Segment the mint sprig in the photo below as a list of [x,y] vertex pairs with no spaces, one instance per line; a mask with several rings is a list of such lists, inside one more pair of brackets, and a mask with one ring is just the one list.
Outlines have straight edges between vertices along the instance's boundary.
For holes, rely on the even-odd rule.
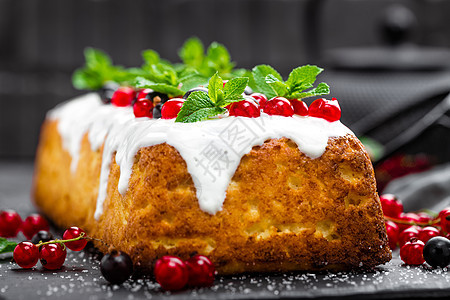
[[219,75],[217,71],[210,79],[208,85],[208,93],[201,91],[196,91],[191,93],[184,103],[175,121],[176,122],[191,123],[201,121],[224,113],[228,110],[224,107],[234,102],[237,102],[243,100],[242,94],[247,86],[248,78],[238,77],[230,80],[223,86],[223,80]]
[[17,243],[12,241],[8,241],[8,240],[4,238],[0,238],[0,254],[6,253],[13,252],[15,248],[17,245]]
[[329,86],[325,83],[319,83],[317,87],[313,88],[316,78],[324,69],[311,65],[307,65],[296,68],[290,73],[287,80],[283,81],[282,77],[275,69],[268,65],[258,65],[252,69],[252,80],[250,80],[250,85],[254,91],[260,92],[271,98],[278,96],[284,97],[288,99],[300,99],[313,96],[325,95],[330,93]]

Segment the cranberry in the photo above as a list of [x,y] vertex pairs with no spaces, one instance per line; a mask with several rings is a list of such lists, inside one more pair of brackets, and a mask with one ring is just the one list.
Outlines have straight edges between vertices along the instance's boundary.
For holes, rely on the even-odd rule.
[[[65,231],[63,235],[63,239],[65,240],[77,238],[82,234],[84,233],[84,237],[85,235],[85,231],[77,227],[71,227]],[[68,242],[65,243],[65,246],[70,249],[74,251],[80,251],[84,249],[87,243],[86,239],[82,238],[82,239],[76,241]]]
[[119,107],[123,107],[130,106],[132,103],[135,97],[135,91],[130,87],[119,87],[114,93],[110,102],[114,105]]
[[0,237],[9,238],[16,237],[19,231],[22,224],[22,220],[19,214],[16,212],[12,210],[4,210],[0,212]]
[[39,253],[38,249],[33,243],[29,242],[20,242],[15,248],[13,253],[13,257],[15,261],[20,267],[25,268],[31,268],[36,265],[37,262],[39,258]]
[[399,217],[400,220],[410,223],[411,224],[398,224],[400,228],[400,231],[402,231],[414,224],[420,223],[419,222],[420,218],[417,214],[413,213],[401,213]]
[[301,100],[297,99],[291,99],[289,100],[294,109],[294,113],[301,116],[307,116],[308,114],[308,107],[306,103]]
[[113,251],[107,254],[102,258],[100,266],[102,275],[104,276],[106,280],[113,284],[120,284],[124,282],[132,275],[133,271],[133,263],[129,255],[123,252],[119,251]]
[[399,237],[399,244],[401,248],[406,242],[410,241],[411,238],[415,238],[419,239],[420,231],[421,233],[421,228],[417,226],[411,226],[406,229],[400,232]]
[[424,263],[425,261],[423,257],[423,255],[424,243],[421,241],[413,238],[413,239],[402,246],[400,250],[400,257],[404,263],[405,262],[408,265],[420,265]]
[[181,109],[183,105],[185,100],[180,98],[174,98],[163,104],[161,111],[161,115],[162,119],[171,119],[176,118]]
[[67,253],[66,249],[58,243],[51,243],[53,244],[48,244],[41,246],[40,255],[40,261],[43,267],[49,270],[55,270],[61,268],[65,261]]
[[341,110],[338,102],[336,98],[332,98],[332,100],[328,100],[321,98],[313,101],[309,107],[309,116],[320,118],[322,118],[330,122],[338,121],[341,116]]
[[[439,214],[440,221],[440,225],[442,229],[443,232],[450,233],[450,208],[444,208]],[[448,220],[447,218],[448,216]]]
[[239,116],[251,118],[259,117],[260,115],[260,109],[256,103],[253,100],[245,99],[244,100],[237,102],[232,103],[229,109],[229,112],[230,116]]
[[28,216],[22,224],[21,230],[26,237],[26,238],[30,240],[35,234],[41,230],[49,231],[49,225],[47,221],[41,216],[38,214],[33,214],[29,216]]
[[197,287],[201,287],[210,286],[213,284],[215,275],[215,268],[212,262],[206,256],[200,255],[195,255],[186,261],[185,263],[187,267],[189,276],[188,283],[189,286]]
[[419,240],[423,241],[425,243],[432,238],[438,236],[440,236],[440,232],[437,228],[430,226],[429,226],[422,228],[422,229],[419,233]]
[[389,242],[389,246],[391,249],[395,249],[397,246],[399,235],[399,228],[396,223],[388,220],[386,222],[386,229]]
[[142,117],[146,117],[151,118],[153,117],[153,102],[145,98],[140,98],[134,103],[133,108],[134,116],[138,118]]
[[398,218],[403,211],[403,205],[401,201],[395,196],[391,194],[385,194],[380,196],[380,199],[384,215],[388,216],[389,217]]
[[253,93],[249,96],[253,98],[258,102],[261,109],[263,109],[268,101],[267,97],[263,94],[259,93]]
[[185,287],[188,281],[188,270],[185,263],[179,258],[174,256],[165,256],[157,260],[154,271],[156,281],[160,284],[163,289],[170,291],[179,290]]
[[283,116],[288,117],[292,116],[294,114],[294,110],[292,106],[288,100],[286,98],[282,97],[275,97],[268,101],[264,107],[263,111],[268,114],[271,115],[279,115]]

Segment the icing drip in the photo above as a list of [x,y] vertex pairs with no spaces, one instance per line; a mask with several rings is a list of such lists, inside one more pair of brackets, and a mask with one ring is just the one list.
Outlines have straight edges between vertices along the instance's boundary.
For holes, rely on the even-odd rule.
[[48,114],[48,118],[58,120],[58,129],[63,141],[63,146],[72,155],[71,170],[75,172],[78,163],[81,139],[87,132],[92,151],[98,150],[104,142],[101,172],[95,218],[99,218],[103,212],[103,203],[106,197],[108,180],[112,157],[116,152],[115,159],[120,168],[118,190],[123,196],[127,191],[135,156],[140,148],[166,143],[176,148],[186,162],[188,171],[191,175],[195,186],[200,208],[204,211],[213,214],[221,210],[228,185],[243,156],[251,150],[253,146],[262,145],[266,139],[286,137],[294,141],[303,153],[313,159],[319,157],[324,153],[329,137],[341,136],[353,133],[339,121],[331,123],[320,118],[294,116],[290,117],[262,115],[258,118],[228,117],[193,123],[175,123],[174,120],[135,118],[131,107],[121,108],[103,104],[97,94],[92,93],[78,98],[57,107]]

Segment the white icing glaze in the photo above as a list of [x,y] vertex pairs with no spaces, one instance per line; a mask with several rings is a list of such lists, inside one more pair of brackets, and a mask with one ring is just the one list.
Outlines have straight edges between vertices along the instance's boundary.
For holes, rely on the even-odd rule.
[[131,107],[121,108],[103,104],[97,94],[91,93],[59,106],[47,114],[49,119],[58,120],[58,129],[63,141],[63,146],[72,155],[71,170],[75,172],[78,163],[81,139],[87,131],[92,150],[96,151],[104,143],[100,180],[95,218],[99,218],[103,212],[103,203],[106,197],[108,180],[112,156],[115,152],[115,159],[120,168],[118,190],[122,196],[126,193],[136,154],[140,148],[166,143],[176,148],[185,161],[196,188],[200,208],[204,211],[213,214],[221,210],[229,183],[243,156],[251,150],[253,146],[262,145],[266,139],[286,137],[294,141],[302,152],[313,159],[321,156],[325,150],[329,137],[341,136],[353,133],[339,121],[331,123],[320,118],[294,116],[290,117],[262,115],[258,118],[228,117],[193,123],[176,123],[172,120],[135,118]]

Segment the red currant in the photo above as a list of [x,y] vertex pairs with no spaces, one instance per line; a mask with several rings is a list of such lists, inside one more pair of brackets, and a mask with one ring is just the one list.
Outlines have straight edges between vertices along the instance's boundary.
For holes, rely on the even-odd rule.
[[144,117],[153,118],[153,106],[154,108],[153,102],[145,98],[139,98],[135,103],[133,106],[133,110],[135,117],[140,118],[140,117]]
[[114,93],[110,102],[114,105],[119,107],[123,107],[130,106],[132,103],[135,97],[135,91],[130,87],[119,87]]
[[[439,214],[440,221],[440,225],[441,227],[443,232],[450,233],[450,208],[444,208]],[[446,218],[448,217],[449,219]]]
[[171,119],[176,118],[181,109],[183,105],[185,100],[180,98],[174,98],[170,100],[166,102],[165,102],[161,110],[161,115],[162,119]]
[[419,222],[422,223],[429,223],[433,218],[431,216],[424,212],[420,212],[416,214],[419,218]]
[[429,226],[422,228],[423,229],[419,232],[419,236],[418,239],[424,242],[425,243],[432,238],[438,236],[440,236],[440,232],[437,228],[430,226]]
[[291,99],[289,100],[294,109],[294,113],[301,116],[307,116],[308,114],[308,107],[306,103],[301,100],[297,99]]
[[401,213],[399,217],[400,220],[410,223],[410,224],[399,224],[400,230],[401,231],[405,230],[406,229],[411,226],[411,222],[412,223],[416,224],[419,222],[420,218],[417,214],[413,213]]
[[232,103],[229,109],[229,112],[230,116],[239,116],[251,118],[259,117],[260,115],[260,109],[256,103],[252,100],[251,100],[246,99],[241,101]]
[[286,98],[282,97],[275,97],[268,101],[264,107],[263,111],[268,114],[271,115],[279,115],[283,116],[288,117],[292,116],[294,114],[294,110],[292,106],[288,100]]
[[189,259],[185,262],[187,267],[189,276],[188,283],[189,286],[197,287],[201,287],[210,286],[213,284],[215,275],[215,268],[212,262],[206,256],[200,255],[195,255]]
[[67,253],[66,249],[58,243],[51,243],[53,244],[48,244],[41,246],[40,255],[40,261],[43,267],[50,270],[55,270],[61,268],[65,261]]
[[48,223],[41,215],[37,214],[33,214],[29,216],[28,216],[22,224],[21,230],[26,237],[26,238],[30,240],[35,234],[41,230],[49,231],[49,227],[50,228]]
[[161,286],[164,289],[170,291],[179,290],[185,287],[188,281],[188,271],[186,265],[180,258],[173,256],[165,256],[159,259],[158,259],[155,265],[154,273],[156,280]]
[[29,242],[20,242],[15,248],[13,253],[13,257],[15,261],[20,267],[25,268],[31,268],[35,266],[39,258],[39,251],[38,249],[33,243]]
[[388,216],[389,217],[398,218],[403,211],[403,205],[401,201],[395,196],[391,194],[385,194],[380,196],[380,199],[384,215]]
[[309,116],[320,118],[322,118],[330,122],[338,121],[341,116],[341,110],[338,102],[336,98],[332,98],[332,100],[328,100],[321,98],[313,101],[309,107]]
[[141,89],[137,95],[137,99],[146,98],[147,98],[148,94],[153,93],[151,92],[155,92],[151,89],[142,89],[142,91]]
[[423,257],[423,255],[424,243],[421,241],[416,239],[412,239],[412,240],[403,245],[400,250],[400,257],[405,264],[410,265],[420,265],[424,263],[425,261]]
[[391,249],[395,249],[397,246],[399,235],[399,228],[396,223],[388,220],[386,222],[386,229],[389,242],[389,246]]
[[[77,238],[83,233],[85,234],[85,231],[77,227],[71,227],[65,231],[63,235],[63,239],[65,240]],[[74,251],[80,251],[84,249],[87,243],[87,240],[83,238],[79,240],[70,242],[66,242],[65,245],[68,248]]]
[[253,93],[249,96],[253,98],[258,102],[261,109],[263,109],[268,101],[267,97],[263,94],[259,93]]
[[421,228],[417,226],[410,226],[410,227],[400,232],[399,237],[399,244],[401,248],[405,243],[410,241],[411,238],[415,238],[419,239]]
[[15,237],[16,237],[19,231],[22,224],[22,220],[18,213],[12,210],[4,210],[0,212],[0,237],[10,238]]

